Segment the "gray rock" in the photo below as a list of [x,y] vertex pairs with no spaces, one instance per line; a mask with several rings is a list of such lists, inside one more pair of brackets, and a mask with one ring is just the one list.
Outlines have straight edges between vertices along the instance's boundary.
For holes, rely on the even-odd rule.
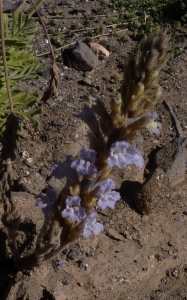
[[2,1],[3,5],[3,12],[12,11],[16,10],[23,2],[23,0],[4,0]]
[[105,47],[109,52],[113,52],[117,50],[117,44],[112,42],[107,42],[105,46]]
[[64,60],[64,62],[68,67],[72,67],[80,71],[90,71],[100,65],[101,62],[98,60],[96,56],[92,51],[85,43],[77,42],[76,44],[69,48],[64,50],[62,53],[62,56]]

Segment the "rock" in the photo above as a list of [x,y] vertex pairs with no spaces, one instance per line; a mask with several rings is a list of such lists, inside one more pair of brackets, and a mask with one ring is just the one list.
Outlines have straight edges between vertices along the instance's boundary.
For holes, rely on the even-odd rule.
[[3,12],[12,11],[16,10],[23,2],[23,0],[3,0]]
[[68,259],[72,260],[76,260],[79,256],[79,252],[76,250],[70,250],[67,256],[68,258]]
[[187,138],[183,138],[179,137],[180,138],[176,138],[160,150],[158,151],[156,155],[155,160],[156,165],[162,169],[166,174],[169,179],[169,182],[171,186],[177,185],[179,183],[185,179],[185,175],[187,164]]
[[99,44],[95,43],[90,43],[91,50],[92,50],[97,57],[98,59],[102,60],[106,59],[109,55],[109,51],[104,48],[104,47]]
[[170,189],[168,177],[167,177],[162,169],[158,168],[154,171],[154,172],[143,184],[140,188],[135,199],[135,206],[139,213],[144,214],[149,214],[153,212],[158,212],[158,210],[162,210],[164,204],[167,204],[167,194],[169,193]]
[[109,52],[113,52],[117,50],[117,44],[116,44],[112,42],[107,42],[105,46],[106,48]]
[[62,56],[64,60],[64,62],[68,67],[72,67],[80,71],[90,71],[100,65],[101,62],[100,62],[96,56],[92,51],[85,43],[77,42],[76,44],[69,48],[64,50],[62,53]]

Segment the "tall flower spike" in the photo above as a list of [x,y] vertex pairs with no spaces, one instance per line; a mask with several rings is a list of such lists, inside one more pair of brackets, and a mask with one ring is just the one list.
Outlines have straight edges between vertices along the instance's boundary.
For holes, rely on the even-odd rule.
[[130,60],[125,63],[124,74],[124,80],[122,86],[121,92],[123,103],[121,114],[126,116],[126,118],[133,118],[144,115],[152,110],[161,94],[161,88],[158,83],[159,75],[160,70],[166,63],[169,57],[168,50],[169,50],[168,45],[169,38],[165,32],[159,28],[154,35],[145,36],[140,43],[139,50],[135,58]]

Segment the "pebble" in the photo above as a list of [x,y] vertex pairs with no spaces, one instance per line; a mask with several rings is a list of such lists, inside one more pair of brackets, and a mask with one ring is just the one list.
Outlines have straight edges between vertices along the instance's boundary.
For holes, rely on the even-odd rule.
[[65,267],[65,263],[61,262],[63,261],[58,260],[53,262],[52,261],[52,265],[55,270],[60,270]]
[[131,281],[130,280],[126,278],[121,276],[118,276],[113,279],[114,282],[127,283],[129,284]]
[[81,282],[77,282],[77,285],[81,287],[83,287],[83,283]]
[[173,277],[177,277],[178,275],[178,270],[174,268],[172,272],[171,273]]
[[71,138],[67,138],[65,142],[65,144],[70,144],[74,142]]
[[62,118],[59,117],[57,118],[54,120],[53,119],[52,125],[55,126],[60,126],[60,127],[64,125],[64,120],[63,122]]
[[62,97],[60,96],[55,97],[53,100],[56,101],[61,102],[62,101]]
[[69,284],[68,280],[66,280],[62,283],[65,285],[69,285]]
[[62,55],[65,65],[67,65],[69,67],[75,68],[76,70],[83,71],[90,71],[100,65],[101,62],[98,60],[96,56],[92,51],[85,43],[77,42],[77,43],[69,48],[67,48],[62,51]]
[[68,259],[75,260],[78,258],[79,254],[80,253],[76,250],[70,250],[67,256]]
[[162,261],[163,259],[162,254],[156,254],[155,257],[158,261]]
[[91,86],[92,84],[92,77],[90,76],[86,76],[85,79],[82,80],[82,82],[84,85]]

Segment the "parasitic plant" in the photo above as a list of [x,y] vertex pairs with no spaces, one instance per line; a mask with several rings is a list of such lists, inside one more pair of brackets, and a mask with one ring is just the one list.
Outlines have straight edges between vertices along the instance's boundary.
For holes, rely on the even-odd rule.
[[157,114],[154,109],[156,103],[161,94],[161,88],[158,83],[160,70],[166,63],[168,59],[168,37],[165,31],[158,29],[155,34],[144,37],[139,46],[139,50],[135,58],[128,60],[125,65],[124,78],[120,94],[112,99],[110,105],[110,113],[105,107],[103,103],[98,99],[91,96],[85,97],[85,105],[79,116],[89,127],[89,133],[90,147],[82,149],[78,157],[74,159],[70,156],[66,156],[66,161],[62,162],[54,163],[52,175],[59,179],[66,178],[66,182],[58,197],[53,190],[48,189],[47,194],[38,196],[36,200],[36,207],[41,207],[45,217],[45,221],[42,229],[37,241],[35,252],[29,256],[16,261],[18,269],[32,268],[41,264],[57,255],[62,249],[82,235],[86,239],[93,234],[98,235],[103,229],[103,225],[97,221],[97,214],[95,210],[96,205],[101,210],[108,208],[114,209],[116,202],[120,199],[120,195],[115,189],[115,182],[111,177],[114,166],[122,169],[131,164],[136,165],[139,169],[143,167],[144,163],[142,155],[134,144],[129,143],[137,131],[147,129],[152,133],[159,135],[161,128],[161,124],[155,121]]

